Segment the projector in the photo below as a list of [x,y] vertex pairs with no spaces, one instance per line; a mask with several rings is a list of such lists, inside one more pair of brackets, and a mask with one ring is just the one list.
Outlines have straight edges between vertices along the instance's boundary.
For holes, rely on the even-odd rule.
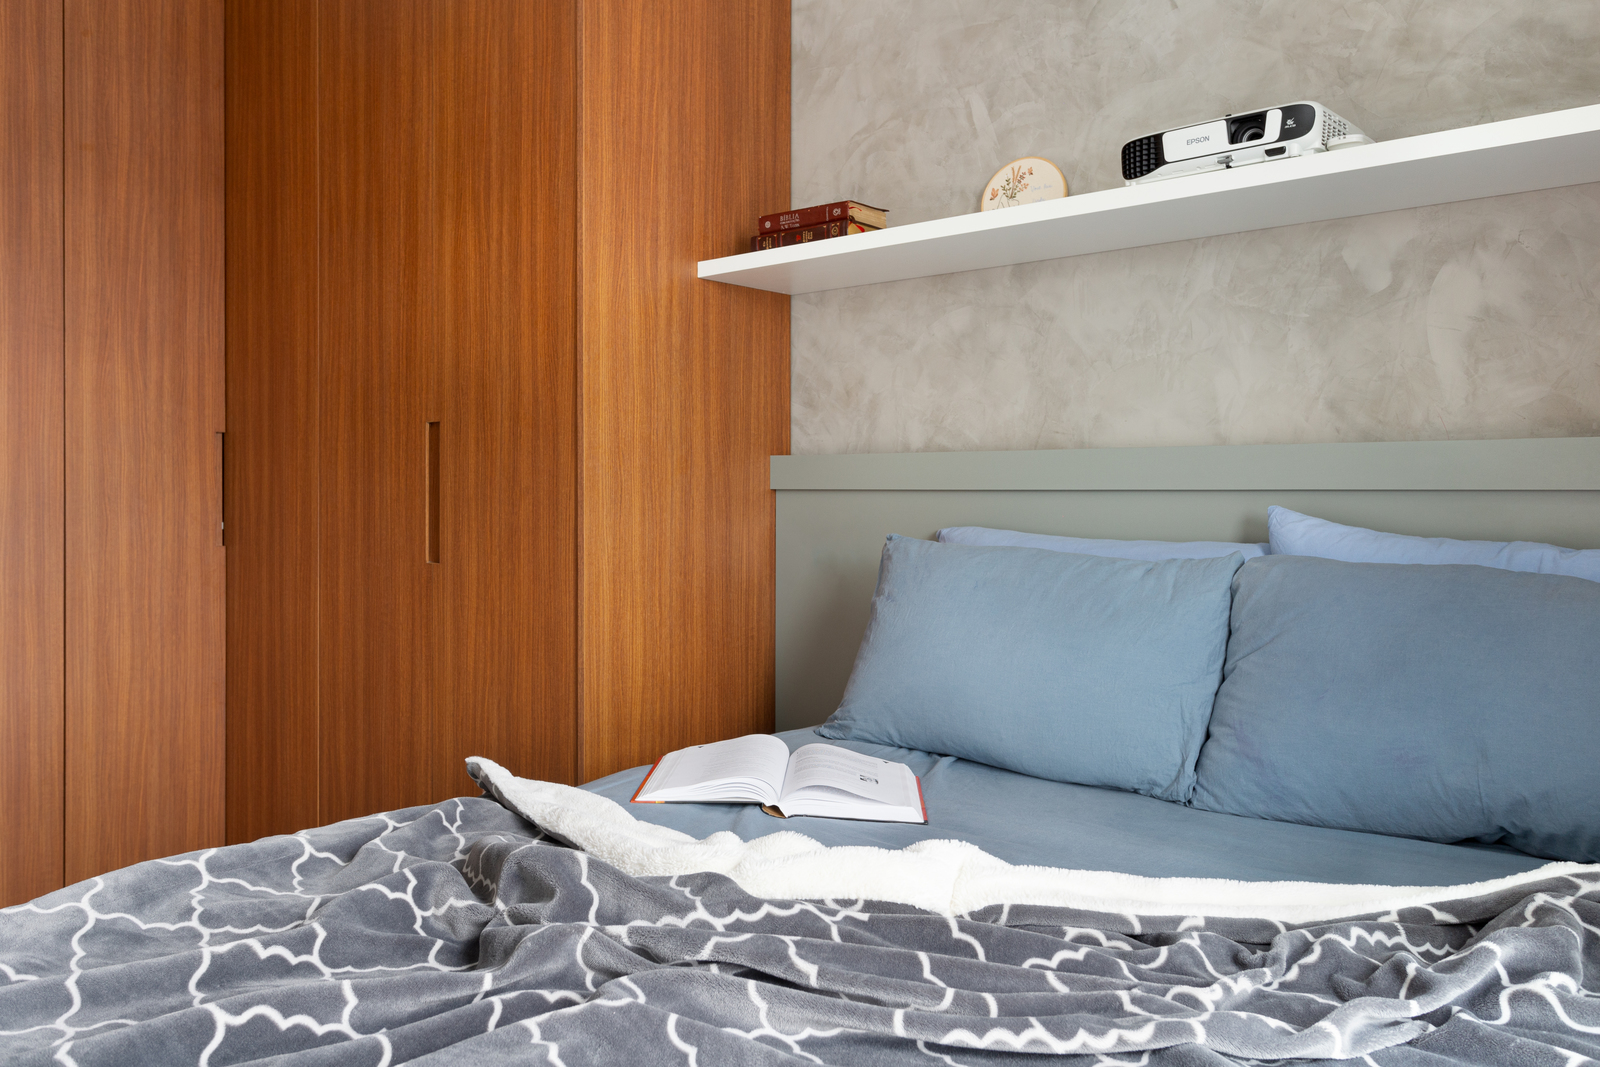
[[1124,144],[1121,155],[1122,173],[1127,185],[1308,154],[1373,142],[1356,127],[1319,103],[1305,101],[1246,114],[1232,114],[1211,121],[1141,137]]

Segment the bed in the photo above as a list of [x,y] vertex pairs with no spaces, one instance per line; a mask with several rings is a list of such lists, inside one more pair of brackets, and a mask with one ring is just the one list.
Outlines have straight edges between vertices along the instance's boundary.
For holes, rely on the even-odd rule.
[[[911,747],[835,737],[831,742],[907,763],[923,779],[927,826],[772,818],[751,807],[627,804],[645,767],[575,788],[523,780],[483,759],[471,769],[484,794],[130,867],[0,913],[0,1058],[9,1063],[894,1063],[989,1064],[1035,1054],[1083,1064],[1208,1064],[1354,1061],[1374,1064],[1581,1063],[1600,1054],[1600,865],[1551,859],[1499,843],[1452,843],[1214,811],[1126,790],[1041,778]],[[885,532],[927,537],[942,526],[969,524],[1100,537],[1263,541],[1268,503],[1378,529],[1600,547],[1600,439],[881,457],[775,457],[779,531],[779,734],[790,746],[819,740],[817,728],[841,703],[868,620]]]
[[[1250,818],[1181,806],[1136,793],[1044,780],[953,757],[866,742],[832,741],[860,752],[908,764],[919,777],[930,818],[926,825],[802,818],[779,821],[756,807],[702,804],[631,805],[628,809],[637,819],[702,838],[724,830],[748,841],[782,830],[802,833],[827,845],[900,849],[920,841],[951,839],[967,842],[1010,864],[1124,872],[1138,876],[1378,885],[1465,884],[1532,871],[1547,861],[1502,846],[1449,844]],[[624,805],[634,795],[648,768],[640,767],[598,780],[584,787]],[[812,728],[779,733],[792,748],[824,740]]]

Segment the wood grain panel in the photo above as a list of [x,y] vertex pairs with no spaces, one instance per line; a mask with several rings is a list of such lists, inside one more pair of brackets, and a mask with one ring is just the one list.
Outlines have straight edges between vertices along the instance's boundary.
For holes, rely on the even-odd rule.
[[697,281],[696,260],[739,251],[760,214],[789,206],[789,4],[773,0],[731,6],[710,1],[594,0],[583,5],[580,191],[595,190],[605,210],[581,210],[580,591],[581,779],[650,761],[672,748],[772,727],[774,505],[766,458],[788,448],[788,297]]
[[299,830],[319,822],[318,787],[317,595],[318,509],[317,0],[228,0],[226,12],[227,84],[227,519],[227,836],[230,843]]
[[65,7],[65,238],[66,878],[69,882],[141,860],[223,843],[224,550],[216,545],[221,475],[215,434],[223,429],[223,25],[221,0],[67,0]]
[[575,387],[576,129],[576,4],[570,1],[531,4],[518,0],[454,0],[436,9],[439,62],[436,94],[437,360],[435,366],[441,464],[440,561],[436,569],[433,788],[438,798],[476,792],[461,763],[467,755],[484,754],[521,775],[570,783],[575,777]]
[[61,0],[13,0],[0,6],[0,165],[0,347],[0,591],[0,785],[0,855],[0,908],[30,899],[63,885],[63,535],[62,16]]
[[431,573],[425,559],[426,498],[425,453],[432,310],[427,294],[434,267],[431,210],[432,3],[423,0],[323,0],[320,11],[320,382],[321,674],[320,819],[329,821],[426,802],[432,798],[430,700]]

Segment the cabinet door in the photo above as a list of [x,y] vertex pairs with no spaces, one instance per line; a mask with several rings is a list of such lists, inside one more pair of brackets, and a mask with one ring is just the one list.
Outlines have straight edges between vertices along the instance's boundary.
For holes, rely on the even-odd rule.
[[523,0],[454,0],[437,8],[436,166],[438,239],[436,403],[432,415],[439,420],[440,512],[435,616],[434,794],[441,798],[475,792],[461,760],[483,754],[522,775],[570,783],[575,773],[575,207],[575,6],[572,2],[528,3]]
[[223,843],[224,555],[220,535],[220,442],[223,426],[223,21],[221,0],[150,0],[139,4],[68,0],[64,6],[65,550],[66,733],[65,876],[69,883],[125,864]]
[[62,67],[62,0],[23,0],[0,4],[0,234],[0,524],[0,814],[1,826],[0,907],[17,904],[63,885],[63,508]]
[[320,12],[320,406],[320,817],[327,822],[432,800],[430,777],[431,581],[428,551],[427,427],[433,276],[431,131],[433,3],[428,0],[323,0]]
[[318,0],[229,0],[227,8],[227,510],[228,623],[227,834],[233,844],[319,824],[318,765],[318,373],[318,217],[317,58]]
[[581,470],[581,779],[586,780],[657,759],[670,749],[773,728],[775,514],[768,456],[788,451],[788,296],[696,280],[695,262],[738,249],[754,219],[789,198],[789,3],[776,0],[728,4],[710,0],[603,0],[583,5],[582,182],[598,206],[581,214]]

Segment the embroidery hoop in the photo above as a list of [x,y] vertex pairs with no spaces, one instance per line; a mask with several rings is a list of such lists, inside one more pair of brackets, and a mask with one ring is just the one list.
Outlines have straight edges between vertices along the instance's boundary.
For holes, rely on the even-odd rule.
[[[980,211],[995,210],[1067,196],[1069,192],[1065,178],[1060,169],[1051,162],[1041,157],[1022,157],[1004,165],[992,176],[980,198]],[[1028,187],[1013,199],[1004,196],[1005,184],[1013,175],[1013,168],[1025,172],[1031,167],[1034,174],[1022,176],[1028,181]]]

